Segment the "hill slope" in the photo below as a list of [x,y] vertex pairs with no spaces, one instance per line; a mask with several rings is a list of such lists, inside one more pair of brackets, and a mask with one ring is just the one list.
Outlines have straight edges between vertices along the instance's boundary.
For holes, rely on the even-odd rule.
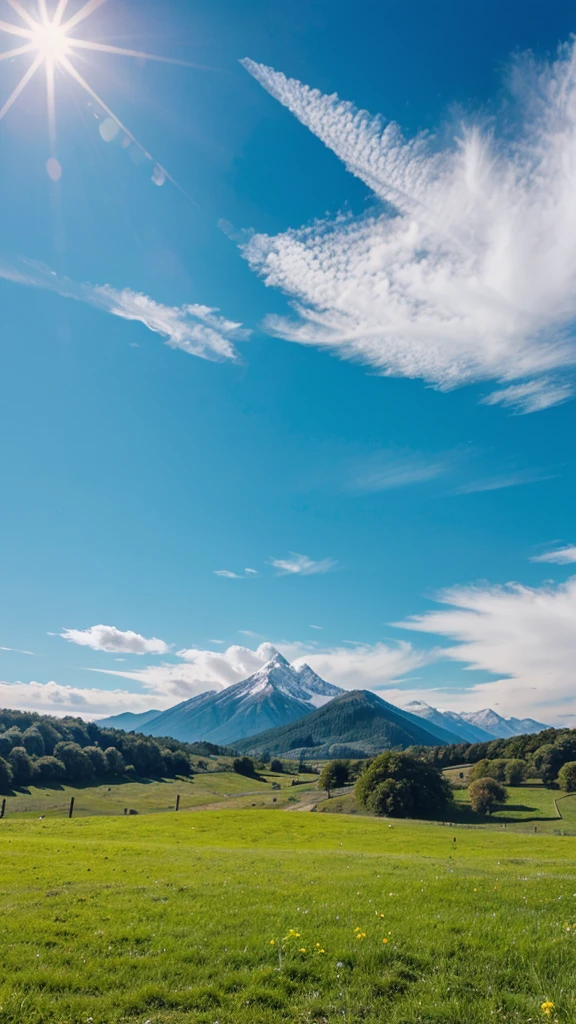
[[396,747],[404,748],[414,745],[436,746],[443,742],[433,731],[433,727],[426,728],[422,722],[407,712],[402,712],[370,691],[354,690],[343,693],[319,709],[288,725],[263,732],[235,744],[236,748],[243,752],[256,752],[267,750],[274,754],[288,754],[310,759],[344,756],[367,756],[387,748]]

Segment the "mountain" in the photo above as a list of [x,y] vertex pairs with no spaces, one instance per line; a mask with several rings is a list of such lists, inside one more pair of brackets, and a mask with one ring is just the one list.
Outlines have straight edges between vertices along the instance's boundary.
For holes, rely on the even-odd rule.
[[145,732],[144,728],[148,723],[161,714],[160,710],[151,710],[141,713],[131,713],[127,712],[99,720],[95,723],[102,728],[114,728],[129,732]]
[[506,719],[499,715],[491,709],[485,709],[477,712],[463,712],[460,716],[463,720],[489,732],[493,738],[509,738],[516,735],[537,733],[550,727],[531,718],[519,719],[513,717]]
[[454,738],[448,741],[450,743],[471,742],[469,743],[484,742],[494,739],[495,735],[484,729],[463,719],[458,713],[450,711],[441,711],[422,701],[415,700],[405,705],[405,709],[413,714],[418,716],[437,729],[448,730]]
[[267,750],[273,753],[305,758],[364,757],[392,747],[405,748],[414,745],[436,746],[444,742],[435,734],[434,727],[426,728],[418,718],[393,706],[370,691],[355,690],[345,692],[317,710],[288,725],[265,731],[235,744],[238,751],[255,753]]
[[[398,708],[400,713],[419,718],[425,720],[425,727],[432,731],[443,744],[455,744],[462,741],[462,731],[441,712],[422,701],[415,700],[408,703],[402,708]],[[474,729],[471,726],[467,728]]]
[[181,703],[139,725],[140,731],[152,736],[171,736],[182,741],[191,742],[202,740],[221,745],[230,745],[243,738],[267,729],[281,727],[301,718],[343,692],[340,688],[324,681],[306,664],[296,668],[269,644],[263,644],[257,653],[269,658],[255,674],[221,691],[209,691]]

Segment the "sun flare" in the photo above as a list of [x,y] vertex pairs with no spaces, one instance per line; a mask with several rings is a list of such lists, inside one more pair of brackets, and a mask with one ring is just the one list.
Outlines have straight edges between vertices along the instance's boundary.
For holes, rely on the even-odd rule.
[[77,37],[70,33],[107,0],[88,0],[73,14],[66,19],[69,0],[58,0],[53,11],[49,12],[46,0],[37,0],[37,9],[33,15],[19,0],[6,0],[20,20],[20,24],[0,20],[0,32],[18,38],[20,45],[0,52],[0,62],[29,55],[32,59],[13,91],[0,108],[0,121],[4,118],[36,73],[43,68],[46,80],[47,114],[51,153],[46,167],[51,178],[59,178],[61,169],[56,157],[56,120],[55,93],[56,75],[66,75],[79,85],[124,134],[154,166],[152,179],[157,185],[168,179],[182,192],[181,187],[162,165],[158,163],[82,76],[73,62],[74,52],[83,50],[193,67],[189,62],[151,54]]

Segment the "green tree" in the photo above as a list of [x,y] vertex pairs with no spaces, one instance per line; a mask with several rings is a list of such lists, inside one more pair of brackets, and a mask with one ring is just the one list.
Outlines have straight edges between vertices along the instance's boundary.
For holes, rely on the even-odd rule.
[[474,764],[470,770],[469,774],[469,778],[473,781],[480,778],[487,777],[490,775],[490,766],[491,762],[485,757]]
[[15,726],[8,728],[3,735],[10,740],[12,748],[17,747],[21,747],[23,744],[23,738],[22,731]]
[[10,738],[4,734],[0,734],[0,757],[4,758],[4,759],[8,757],[12,748],[12,744]]
[[108,766],[104,751],[99,746],[87,746],[82,749],[84,753],[89,759],[93,768],[95,777],[101,777],[107,774]]
[[59,782],[63,781],[66,775],[66,767],[62,761],[52,756],[48,755],[36,760],[33,764],[34,781],[40,784],[46,784]]
[[496,806],[504,804],[508,799],[508,792],[498,781],[490,777],[485,777],[472,782],[468,790],[472,809],[477,813],[484,815],[491,814]]
[[254,761],[248,756],[234,758],[233,765],[233,771],[244,776],[252,778],[256,777]]
[[533,760],[536,770],[540,776],[545,785],[552,783],[556,778],[563,762],[562,751],[554,744],[549,743],[541,745],[535,752]]
[[427,817],[445,808],[453,797],[448,783],[438,770],[428,763],[405,754],[388,751],[375,758],[363,772],[356,783],[355,794],[358,803],[378,815],[387,815],[396,817],[417,816]]
[[21,747],[14,747],[11,752],[8,759],[12,769],[14,785],[18,787],[25,786],[31,782],[33,773],[32,765],[32,761],[25,748]]
[[558,781],[560,788],[568,792],[572,792],[576,791],[576,761],[568,761],[562,767],[558,775]]
[[275,758],[271,760],[270,765],[270,771],[277,773],[284,773],[284,765],[280,760]]
[[13,771],[10,763],[2,757],[0,757],[0,793],[5,794],[11,791],[13,779]]
[[38,729],[32,726],[23,733],[23,745],[30,756],[42,757],[45,753],[45,748],[44,739]]
[[511,758],[506,761],[505,772],[505,784],[512,786],[519,786],[526,779],[528,770],[528,764],[526,760],[518,758]]
[[113,776],[122,776],[125,772],[126,767],[124,759],[120,751],[116,748],[111,746],[104,751],[107,767],[107,772]]
[[73,782],[84,781],[92,778],[94,774],[94,769],[91,761],[84,751],[77,743],[69,742],[59,742],[54,749],[54,756],[63,762],[66,768],[66,774],[68,779]]
[[349,762],[342,760],[335,760],[328,763],[323,767],[318,783],[318,787],[327,791],[329,797],[332,790],[342,787],[348,782],[349,776]]

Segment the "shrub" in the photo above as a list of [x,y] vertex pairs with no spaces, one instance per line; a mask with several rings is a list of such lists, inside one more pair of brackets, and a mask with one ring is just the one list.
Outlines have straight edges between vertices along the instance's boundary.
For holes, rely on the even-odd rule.
[[284,766],[282,762],[278,759],[272,759],[270,763],[270,771],[277,773],[284,773]]
[[13,773],[11,764],[2,757],[0,757],[0,793],[7,793],[11,790],[13,779]]
[[504,804],[508,799],[508,794],[506,789],[496,780],[490,777],[486,777],[478,779],[471,784],[469,788],[469,795],[472,808],[475,812],[484,815],[492,813],[496,806]]
[[444,808],[452,799],[450,786],[438,770],[429,764],[403,753],[395,753],[387,751],[374,759],[364,771],[356,783],[355,796],[360,804],[378,815],[387,815],[397,817],[415,816],[419,815],[426,817]]
[[234,758],[233,765],[233,771],[244,776],[252,778],[256,777],[254,761],[248,756]]
[[349,778],[349,765],[347,761],[341,760],[336,760],[326,764],[323,768],[318,783],[319,788],[326,790],[329,794],[334,789],[344,786]]
[[564,764],[559,773],[558,778],[558,782],[561,788],[568,792],[572,792],[576,791],[576,761],[571,761]]
[[11,752],[8,759],[12,769],[14,785],[18,787],[27,785],[31,782],[33,773],[32,765],[32,761],[25,748],[21,747],[14,747]]

